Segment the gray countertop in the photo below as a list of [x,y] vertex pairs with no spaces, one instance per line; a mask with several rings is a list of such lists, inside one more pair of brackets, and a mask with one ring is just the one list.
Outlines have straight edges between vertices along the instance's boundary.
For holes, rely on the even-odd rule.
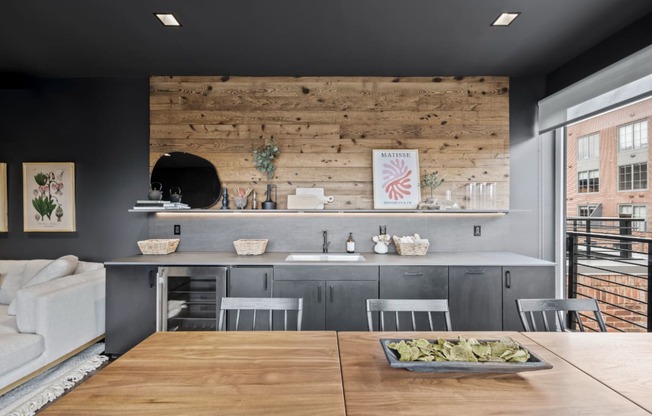
[[477,252],[429,253],[423,256],[402,256],[395,254],[357,253],[363,255],[366,260],[358,262],[324,262],[286,261],[285,258],[291,253],[283,252],[272,252],[254,256],[240,256],[233,252],[176,252],[168,255],[139,255],[116,259],[104,263],[108,266],[127,265],[154,265],[216,266],[223,265],[243,266],[248,265],[297,265],[301,266],[312,265],[388,266],[408,266],[413,265],[438,266],[554,266],[555,263],[510,252]]

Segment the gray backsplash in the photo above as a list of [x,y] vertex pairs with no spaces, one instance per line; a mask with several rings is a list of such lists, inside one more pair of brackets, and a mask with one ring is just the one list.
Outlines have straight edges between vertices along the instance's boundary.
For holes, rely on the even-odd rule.
[[[373,248],[372,236],[377,235],[380,225],[387,225],[387,234],[402,236],[416,233],[430,241],[429,252],[496,251],[509,250],[509,225],[505,215],[439,214],[324,213],[266,213],[235,212],[231,213],[166,213],[150,215],[150,238],[180,238],[179,251],[234,251],[233,240],[268,238],[267,252],[322,252],[322,230],[328,230],[330,243],[329,252],[345,252],[345,243],[351,231],[356,243],[356,252],[372,252]],[[478,237],[473,236],[473,228],[476,224],[482,226],[482,235]],[[173,230],[176,224],[181,225],[181,236],[174,236]],[[393,243],[389,252],[396,252]]]

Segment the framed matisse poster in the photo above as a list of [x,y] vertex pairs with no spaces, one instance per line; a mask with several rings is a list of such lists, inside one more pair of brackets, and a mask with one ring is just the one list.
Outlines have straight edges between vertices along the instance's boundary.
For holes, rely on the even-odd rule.
[[385,150],[379,150],[373,149],[373,175],[374,209],[416,209],[420,201],[419,169],[418,150],[391,149]]
[[8,215],[7,192],[7,167],[6,163],[0,163],[0,232],[8,232]]
[[39,163],[31,163],[25,162],[23,166],[23,196],[24,232],[76,232],[75,211],[75,178],[74,163],[63,162]]

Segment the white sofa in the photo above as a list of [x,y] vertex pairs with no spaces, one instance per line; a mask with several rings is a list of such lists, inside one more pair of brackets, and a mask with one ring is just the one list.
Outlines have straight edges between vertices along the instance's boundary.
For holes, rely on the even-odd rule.
[[105,271],[104,264],[80,261],[74,256],[65,256],[56,260],[0,260],[0,394],[5,392],[80,350],[84,347],[101,339],[105,331]]

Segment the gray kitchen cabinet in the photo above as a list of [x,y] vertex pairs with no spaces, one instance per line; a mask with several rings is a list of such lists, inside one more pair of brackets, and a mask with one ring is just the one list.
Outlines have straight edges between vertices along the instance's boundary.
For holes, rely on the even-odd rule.
[[366,330],[366,316],[365,299],[378,297],[378,266],[353,266],[331,265],[327,266],[281,265],[274,268],[274,280],[273,297],[302,297],[304,301],[304,307],[302,329],[307,330]]
[[[325,305],[325,281],[313,280],[296,281],[274,281],[273,297],[278,297],[303,298],[302,330],[325,330],[325,325],[326,314]],[[296,328],[296,320],[293,315],[288,317],[288,328]],[[274,329],[283,327],[282,321],[276,324]]]
[[[272,291],[273,267],[269,266],[255,267],[257,266],[232,266],[229,273],[227,297],[271,297]],[[267,329],[269,325],[269,321],[268,312],[262,311],[258,311],[256,318],[256,329]],[[239,330],[244,330],[251,329],[250,323],[253,318],[253,312],[249,311],[242,311],[240,320],[244,323],[240,325]],[[228,312],[227,330],[231,330],[235,329],[235,312]]]
[[523,331],[524,329],[520,320],[516,306],[516,299],[525,298],[555,298],[555,266],[539,266],[535,267],[519,266],[514,267],[503,267],[503,318],[503,330]]
[[325,326],[326,330],[345,331],[363,331],[367,329],[366,316],[366,299],[378,297],[378,281],[326,281],[326,317]]
[[156,331],[156,306],[157,266],[119,266],[107,265],[106,270],[106,310],[105,353],[112,355],[119,355],[126,352]]
[[[379,298],[384,299],[448,299],[449,295],[448,266],[380,266]],[[417,331],[429,329],[428,315],[424,313],[417,313],[415,317]],[[398,314],[402,330],[411,330],[411,315],[406,312]],[[441,314],[433,314],[433,325],[435,330],[445,330],[445,320]],[[386,330],[393,330],[396,326],[394,314],[385,314],[384,318]],[[374,320],[374,327],[378,330],[378,316]],[[453,330],[457,328],[453,324]]]
[[449,304],[452,328],[461,331],[472,330],[484,331],[501,330],[503,309],[502,296],[502,268],[494,266],[488,267],[474,267],[452,266],[449,270]]

